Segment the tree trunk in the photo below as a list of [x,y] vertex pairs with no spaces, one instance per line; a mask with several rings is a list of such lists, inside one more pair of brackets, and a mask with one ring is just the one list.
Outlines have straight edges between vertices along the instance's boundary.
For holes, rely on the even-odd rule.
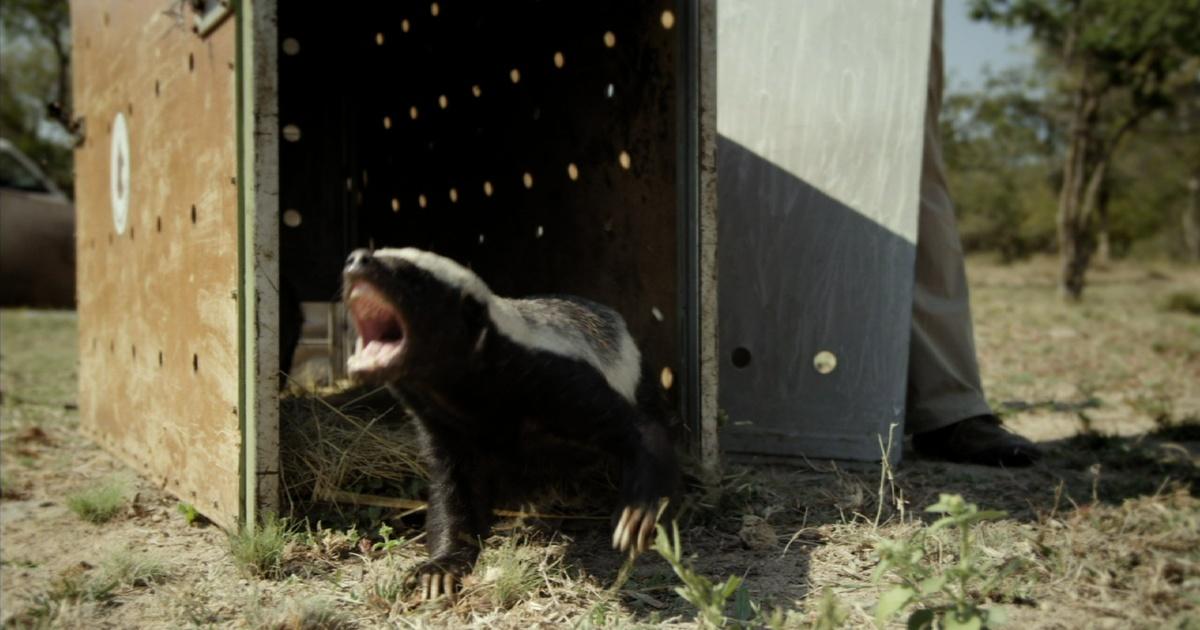
[[1111,261],[1111,253],[1108,204],[1110,196],[1109,187],[1101,181],[1099,195],[1095,203],[1096,231],[1096,242],[1095,263],[1100,266],[1108,265]]
[[1084,91],[1077,98],[1077,103],[1072,114],[1070,141],[1068,145],[1058,205],[1057,222],[1057,232],[1060,260],[1060,295],[1066,300],[1077,301],[1081,297],[1084,285],[1084,278],[1092,251],[1090,240],[1090,218],[1084,212],[1085,198],[1088,192],[1088,169],[1093,142],[1092,138],[1098,104],[1098,98]]

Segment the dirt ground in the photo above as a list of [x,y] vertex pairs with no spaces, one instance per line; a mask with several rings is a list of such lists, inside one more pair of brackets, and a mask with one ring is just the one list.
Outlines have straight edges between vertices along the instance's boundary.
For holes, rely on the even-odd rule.
[[[971,604],[1003,611],[1011,628],[1200,627],[1200,504],[1195,495],[1200,473],[1200,316],[1166,308],[1172,294],[1200,294],[1200,269],[1157,264],[1123,264],[1095,271],[1084,304],[1064,305],[1055,297],[1052,260],[1036,260],[1005,267],[975,259],[970,264],[979,354],[989,397],[1009,427],[1041,443],[1046,460],[1031,469],[1005,470],[921,460],[909,450],[897,470],[819,461],[769,467],[727,466],[718,498],[695,496],[679,527],[686,564],[715,583],[737,575],[745,580],[723,609],[733,624],[802,627],[838,619],[848,628],[873,625],[878,600],[897,580],[892,572],[875,579],[880,547],[890,541],[927,541],[914,563],[928,576],[962,565],[955,532],[928,527],[934,516],[923,509],[948,492],[1006,516],[974,526],[969,564],[988,577],[960,593]],[[415,605],[400,586],[404,571],[425,557],[418,532],[407,518],[387,521],[395,528],[384,540],[377,528],[391,514],[370,513],[359,530],[317,528],[316,522],[284,536],[278,561],[258,573],[235,560],[229,535],[212,525],[189,523],[177,500],[127,469],[78,433],[74,313],[17,310],[0,313],[0,615],[9,627],[508,627],[697,626],[698,609],[674,592],[684,583],[654,551],[640,558],[628,580],[616,585],[621,562],[608,547],[607,523],[584,521],[507,528],[493,536],[457,604]],[[102,485],[118,487],[121,497],[111,520],[95,524],[79,517],[68,499]],[[902,628],[906,612],[890,622]]]

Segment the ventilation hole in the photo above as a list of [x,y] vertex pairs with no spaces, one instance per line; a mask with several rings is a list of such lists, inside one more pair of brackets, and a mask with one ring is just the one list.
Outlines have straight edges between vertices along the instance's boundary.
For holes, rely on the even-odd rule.
[[191,223],[196,225],[197,219],[197,215],[196,206],[192,204],[190,213]]
[[133,115],[133,105],[134,104],[130,103],[127,106],[127,111],[129,116],[132,117]]
[[734,366],[740,369],[747,367],[751,361],[751,354],[749,350],[743,347],[738,347],[732,352],[731,361]]
[[544,227],[540,225],[536,227],[535,236],[535,237],[539,239],[543,237],[545,232],[544,231]]
[[382,46],[384,43],[384,36],[382,32],[378,32],[375,36],[375,41],[378,46]]
[[192,362],[193,370],[194,372],[198,372],[198,354],[193,354],[193,358]]
[[159,217],[156,217],[156,232],[161,233],[162,229],[161,218],[161,216],[157,216]]
[[441,109],[446,109],[448,106],[448,98],[444,95],[440,95],[438,98],[438,104]]
[[512,83],[515,84],[519,83],[520,79],[520,72],[518,68],[513,68],[510,72],[509,76]]
[[837,357],[831,351],[819,351],[814,357],[814,367],[819,374],[828,374],[834,371],[837,366]]
[[577,166],[573,163],[569,163],[567,167],[567,173],[569,178],[573,181],[577,180],[579,175],[579,171]]
[[610,31],[604,32],[603,38],[604,44],[607,48],[611,48],[615,47],[616,41],[616,37],[614,33]]
[[657,307],[652,307],[651,312],[654,319],[659,322],[663,322],[665,318],[661,310]]
[[386,129],[390,129],[392,125],[392,121],[391,121],[390,117],[386,116],[383,119],[383,127]]
[[105,27],[109,26],[110,22],[110,16],[106,11],[103,15],[103,22]]
[[523,175],[523,183],[526,189],[531,189],[533,185],[533,175],[529,172],[525,172]]
[[131,226],[129,234],[130,234],[130,239],[133,240],[135,236],[135,228]]
[[157,98],[160,94],[160,83],[157,79],[155,82],[155,95]]
[[562,52],[555,52],[554,55],[553,60],[555,67],[560,69],[564,67],[565,63],[565,58]]
[[418,197],[418,204],[420,208],[426,208],[427,204],[427,200],[425,194],[419,194]]
[[189,72],[194,71],[194,57],[192,53],[189,53],[188,58],[188,68]]
[[439,15],[440,9],[438,3],[434,2],[435,3],[431,3],[430,10],[430,14],[435,17]]
[[296,125],[290,124],[283,127],[282,134],[284,139],[290,142],[296,142],[300,140],[301,136],[301,129]]
[[162,351],[159,351],[158,354],[157,358],[158,360],[158,364],[160,367],[163,366],[164,360]]
[[674,380],[673,371],[668,367],[664,367],[660,374],[660,384],[664,390],[669,390],[672,388]]
[[406,19],[402,19],[401,25],[402,32],[408,33],[410,29],[410,22]]
[[114,235],[110,232],[108,235],[108,241],[110,245],[112,245],[114,240]]
[[299,227],[302,222],[302,215],[298,210],[292,209],[287,209],[283,214],[283,221],[286,226],[293,228]]
[[411,106],[409,112],[410,118],[415,121],[418,117],[418,110],[416,106]]
[[131,345],[131,355],[133,359],[136,359],[137,355],[136,345]]
[[478,243],[482,245],[485,241],[485,235],[481,233],[478,237]]
[[629,154],[625,151],[621,151],[618,156],[618,160],[621,167],[626,170],[629,170],[631,166],[631,159]]
[[664,10],[661,15],[660,20],[662,25],[664,29],[671,29],[674,25],[675,21],[675,17],[672,11],[668,10]]
[[615,94],[615,88],[614,84],[610,83],[606,87],[605,94],[607,98],[613,98]]
[[472,86],[471,90],[474,97],[478,98],[482,96],[482,91],[481,86],[476,84]]
[[493,193],[493,184],[489,181],[484,181],[483,186],[483,190],[486,197],[491,197]]
[[116,352],[115,351],[115,340],[110,340],[110,353]]
[[398,198],[392,198],[391,203],[391,207],[393,212],[398,212],[400,208],[400,202]]
[[298,40],[294,38],[286,38],[282,43],[282,49],[285,54],[291,56],[297,55],[300,51],[300,44]]

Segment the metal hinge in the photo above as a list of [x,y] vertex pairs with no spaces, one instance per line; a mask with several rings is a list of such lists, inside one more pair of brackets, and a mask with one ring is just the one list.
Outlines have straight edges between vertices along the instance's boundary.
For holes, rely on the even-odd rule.
[[229,16],[233,13],[232,0],[188,0],[195,14],[195,21],[192,30],[201,37],[205,37],[214,30]]

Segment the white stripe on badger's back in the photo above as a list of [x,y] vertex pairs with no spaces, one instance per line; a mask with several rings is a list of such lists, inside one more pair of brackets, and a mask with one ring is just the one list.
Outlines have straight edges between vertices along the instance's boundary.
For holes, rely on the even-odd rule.
[[600,371],[612,388],[631,402],[636,402],[636,392],[641,376],[640,353],[620,315],[610,308],[583,300],[563,298],[551,298],[512,300],[495,296],[492,301],[490,311],[497,326],[506,336],[526,346],[585,361]]
[[[613,389],[631,402],[636,402],[636,392],[641,376],[640,353],[621,316],[611,309],[597,305],[588,306],[575,301],[555,299],[511,300],[494,295],[477,274],[448,258],[426,251],[412,248],[374,250],[374,256],[399,258],[425,270],[441,282],[459,289],[488,305],[489,316],[499,332],[516,343],[530,348],[584,361],[598,370]],[[568,309],[583,309],[599,322],[612,328],[608,337],[589,336],[578,326],[569,325],[578,321],[567,316]],[[553,318],[555,313],[564,316],[563,320]],[[568,325],[559,325],[564,319]]]

